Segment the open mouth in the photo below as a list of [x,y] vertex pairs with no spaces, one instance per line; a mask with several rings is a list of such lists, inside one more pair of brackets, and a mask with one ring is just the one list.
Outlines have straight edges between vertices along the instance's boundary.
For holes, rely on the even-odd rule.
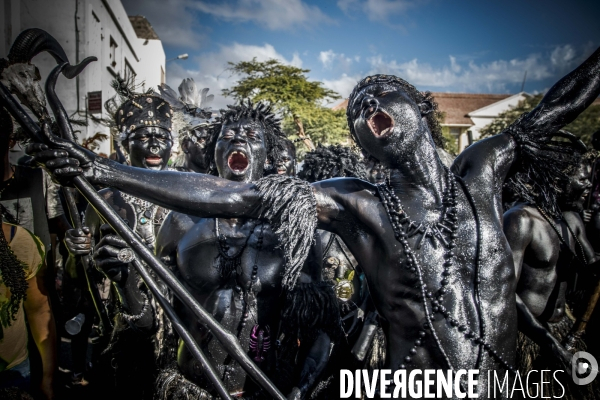
[[241,173],[245,172],[249,165],[248,157],[243,152],[237,151],[233,151],[228,158],[228,165],[231,170],[236,173]]
[[368,119],[368,125],[371,130],[375,136],[380,137],[385,136],[390,133],[394,125],[392,119],[386,114],[382,112],[377,112]]
[[147,166],[148,165],[153,165],[151,166],[161,165],[162,163],[162,158],[158,156],[148,156],[145,158]]

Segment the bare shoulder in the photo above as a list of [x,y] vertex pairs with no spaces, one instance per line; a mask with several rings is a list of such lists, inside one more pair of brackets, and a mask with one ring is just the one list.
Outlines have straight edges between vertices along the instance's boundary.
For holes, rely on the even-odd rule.
[[377,193],[376,186],[366,181],[356,178],[336,178],[318,182],[312,184],[313,189],[317,203],[317,210],[320,222],[329,222],[333,219],[337,219],[342,213],[356,209],[365,202],[372,201]]
[[159,231],[159,235],[164,231],[169,233],[181,232],[185,232],[195,225],[199,221],[203,218],[192,216],[186,214],[172,211],[168,215],[162,225]]
[[168,215],[158,231],[156,243],[157,253],[160,257],[166,255],[165,252],[169,253],[175,249],[178,242],[196,223],[203,218],[192,216],[182,213],[172,211]]
[[566,222],[576,235],[580,236],[585,233],[585,226],[582,219],[579,214],[573,211],[567,211],[563,213],[563,217]]
[[363,198],[372,198],[377,192],[377,187],[369,182],[356,178],[334,178],[318,182],[312,184],[312,186],[316,196],[324,196],[344,202],[353,201]]
[[[520,204],[513,207],[504,213],[503,219],[505,232],[512,232],[516,231],[525,232],[531,231],[537,219],[539,219],[539,212],[533,207],[524,204]],[[507,234],[507,238],[510,239]]]
[[502,168],[507,161],[513,161],[516,144],[512,136],[506,133],[502,133],[476,142],[467,148],[461,153],[457,157],[454,162],[452,168],[454,172],[463,177],[467,177],[472,171],[477,174],[495,172],[507,173]]

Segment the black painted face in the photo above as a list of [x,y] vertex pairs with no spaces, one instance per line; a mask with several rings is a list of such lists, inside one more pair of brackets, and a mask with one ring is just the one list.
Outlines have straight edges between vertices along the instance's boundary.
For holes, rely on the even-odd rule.
[[368,153],[382,162],[386,167],[395,167],[404,158],[414,157],[415,150],[427,140],[433,145],[433,140],[423,116],[430,111],[430,104],[426,102],[419,105],[414,102],[404,90],[396,86],[388,84],[373,84],[362,89],[355,98],[352,108],[352,123],[360,144]]
[[561,209],[564,211],[576,211],[578,212],[584,209],[584,205],[590,191],[592,185],[590,180],[592,169],[590,164],[581,164],[579,167],[571,177],[562,196]]
[[260,179],[263,175],[263,170],[265,163],[267,152],[264,140],[264,129],[261,124],[251,119],[246,118],[242,118],[238,121],[224,123],[216,143],[215,152],[215,161],[220,177],[231,180],[243,182],[250,182]]
[[166,169],[170,155],[172,146],[172,142],[170,133],[162,128],[152,127],[138,129],[132,133],[124,143],[128,151],[130,159],[131,165],[136,167],[157,170]]
[[208,168],[208,164],[205,155],[208,136],[207,130],[203,127],[197,127],[190,133],[191,137],[183,142],[182,149],[186,155],[187,162],[194,165],[196,170],[201,170],[206,171]]
[[276,173],[281,175],[294,176],[296,174],[295,170],[295,166],[296,162],[289,150],[285,148],[280,154],[279,158],[276,162]]

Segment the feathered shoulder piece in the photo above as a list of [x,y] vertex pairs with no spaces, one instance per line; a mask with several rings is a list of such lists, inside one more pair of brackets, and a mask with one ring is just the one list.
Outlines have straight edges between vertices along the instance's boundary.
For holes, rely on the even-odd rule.
[[160,97],[169,102],[174,110],[181,113],[184,120],[190,129],[203,124],[208,124],[212,114],[210,105],[214,99],[214,95],[208,95],[209,88],[205,88],[200,91],[198,90],[193,78],[185,78],[178,88],[179,94],[165,83],[159,86]]

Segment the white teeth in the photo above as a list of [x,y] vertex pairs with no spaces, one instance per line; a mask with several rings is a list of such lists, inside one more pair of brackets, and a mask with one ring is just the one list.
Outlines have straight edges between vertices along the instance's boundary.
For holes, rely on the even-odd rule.
[[230,154],[232,155],[239,154],[245,158],[247,158],[245,154],[239,151],[235,151]]

